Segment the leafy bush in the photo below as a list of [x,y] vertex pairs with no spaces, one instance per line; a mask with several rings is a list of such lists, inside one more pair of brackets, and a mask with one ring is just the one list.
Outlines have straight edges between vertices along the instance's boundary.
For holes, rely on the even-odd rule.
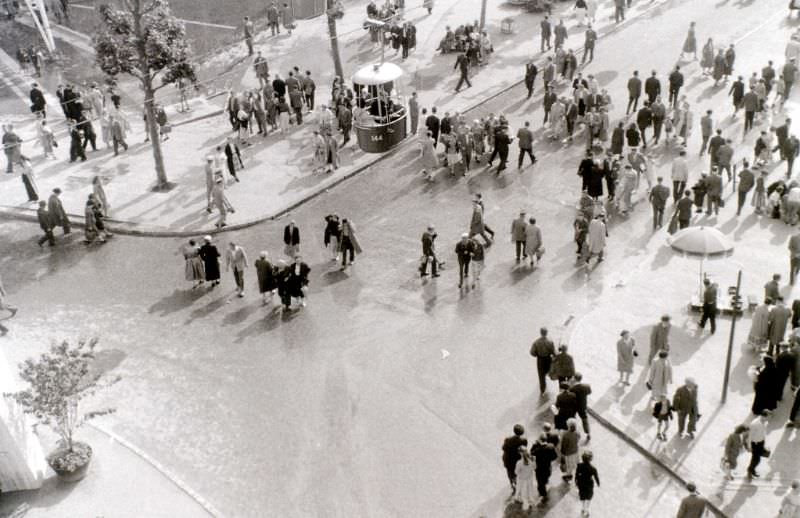
[[49,352],[44,353],[37,359],[28,359],[19,365],[20,376],[28,385],[28,389],[9,394],[22,408],[24,412],[33,415],[39,423],[51,428],[60,438],[60,449],[49,456],[48,460],[60,452],[60,461],[53,458],[53,462],[60,462],[67,466],[73,465],[83,457],[91,456],[91,448],[84,444],[73,441],[75,430],[93,418],[112,413],[116,409],[108,408],[79,414],[79,404],[81,400],[92,395],[98,390],[117,382],[119,377],[101,381],[102,373],[92,373],[91,365],[95,358],[94,350],[98,342],[97,337],[88,341],[82,340],[75,346],[71,346],[66,340],[52,345]]

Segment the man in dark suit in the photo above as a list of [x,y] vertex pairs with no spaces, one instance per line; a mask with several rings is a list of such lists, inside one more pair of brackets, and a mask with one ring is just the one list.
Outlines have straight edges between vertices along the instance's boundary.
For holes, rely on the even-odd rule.
[[552,472],[552,462],[556,460],[558,456],[554,446],[549,442],[547,434],[542,434],[536,443],[531,447],[531,453],[536,462],[535,472],[537,483],[537,490],[543,501],[548,500],[547,489],[547,485]]
[[50,247],[55,245],[55,239],[53,233],[53,222],[47,208],[47,202],[44,200],[39,200],[39,207],[37,211],[37,216],[40,227],[44,232],[44,235],[38,241],[39,246],[41,247],[45,241],[49,242]]
[[39,83],[33,83],[31,90],[29,95],[31,103],[31,109],[32,113],[37,114],[41,114],[42,118],[46,118],[46,101],[43,93],[38,84]]
[[582,374],[577,371],[573,377],[575,382],[569,390],[575,395],[577,404],[577,414],[581,419],[584,432],[586,435],[586,442],[590,442],[590,429],[588,419],[588,397],[592,392],[590,385],[582,382]]
[[638,75],[638,71],[634,71],[632,77],[628,79],[627,87],[629,94],[629,100],[626,112],[626,115],[632,111],[637,112],[638,103],[642,90],[642,83]]
[[536,357],[540,392],[542,395],[546,390],[546,384],[547,376],[550,370],[552,360],[555,355],[555,350],[554,343],[548,337],[548,330],[544,327],[540,329],[540,337],[533,342],[530,351],[531,356]]
[[693,201],[691,197],[692,194],[690,190],[686,190],[683,197],[677,202],[677,212],[678,228],[683,229],[688,227],[690,223],[692,214]]
[[642,146],[645,150],[647,148],[646,135],[646,131],[652,124],[652,112],[650,108],[650,101],[645,101],[642,108],[637,113],[636,122],[641,134]]
[[656,97],[661,94],[661,85],[660,81],[656,76],[657,72],[654,70],[649,78],[645,82],[644,88],[648,99],[651,103],[655,101]]
[[520,447],[526,447],[528,443],[527,439],[523,437],[525,430],[522,425],[516,424],[513,429],[514,435],[506,438],[503,443],[502,448],[503,453],[502,458],[503,464],[506,469],[512,491],[513,496],[516,491],[516,475],[515,471],[516,465],[521,458]]
[[244,168],[243,163],[238,145],[228,136],[224,150],[228,170],[230,175],[234,178],[236,182],[240,181],[236,173],[235,159],[238,159],[238,162],[241,168]]
[[528,91],[527,99],[529,99],[532,95],[534,86],[534,82],[536,77],[538,73],[538,69],[532,60],[525,65],[525,85]]
[[790,284],[794,284],[798,271],[800,271],[800,232],[793,234],[789,239],[788,246],[790,254]]
[[431,113],[426,119],[425,123],[427,128],[431,133],[431,135],[434,141],[434,147],[438,145],[438,141],[440,126],[440,120],[436,114],[436,107],[431,107]]
[[468,77],[469,67],[469,59],[466,53],[461,53],[457,58],[456,62],[454,66],[454,70],[459,69],[460,73],[460,77],[454,92],[458,93],[461,87],[462,83],[466,82],[467,88],[472,86],[470,82]]
[[675,68],[668,78],[669,92],[668,102],[673,109],[678,102],[679,92],[684,82],[684,76],[680,71],[680,67],[676,65]]

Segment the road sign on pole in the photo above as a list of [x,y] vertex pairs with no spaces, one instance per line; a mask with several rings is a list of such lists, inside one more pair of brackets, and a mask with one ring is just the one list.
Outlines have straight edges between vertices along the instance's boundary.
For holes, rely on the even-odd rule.
[[738,270],[737,282],[735,292],[731,294],[732,298],[732,315],[730,332],[726,360],[721,399],[723,405],[726,401],[730,372],[734,337],[735,333],[735,326],[738,314],[743,310],[743,306],[741,298],[741,285],[742,271]]

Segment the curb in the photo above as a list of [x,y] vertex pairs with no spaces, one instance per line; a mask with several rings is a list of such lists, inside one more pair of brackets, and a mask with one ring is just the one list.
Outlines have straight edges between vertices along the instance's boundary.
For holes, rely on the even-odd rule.
[[160,463],[129,441],[102,426],[95,423],[88,423],[89,426],[106,435],[113,440],[119,443],[146,462],[168,479],[176,486],[194,500],[211,516],[218,518],[225,518],[223,514],[205,499],[192,489]]
[[[135,228],[136,223],[120,221],[115,223],[113,219],[109,221],[108,228],[114,232],[124,235],[148,237],[189,237],[204,234],[215,235],[244,229],[268,221],[276,220],[309,201],[321,195],[372,166],[394,155],[401,150],[417,141],[411,136],[392,149],[377,157],[372,161],[361,166],[348,173],[325,188],[309,194],[288,206],[274,213],[237,224],[228,225],[223,229],[216,228],[187,231],[152,230]],[[641,12],[614,25],[602,35],[598,34],[598,41],[617,32],[661,5],[661,3],[653,3]],[[29,215],[25,213],[28,209],[4,206],[0,206],[0,216],[8,218],[26,221],[38,221],[33,214]],[[461,112],[465,114],[493,100],[524,83],[524,79],[520,79],[492,95],[464,108]],[[208,114],[174,124],[176,126],[192,123],[221,114],[223,110]],[[584,49],[580,48],[574,53],[581,56]],[[79,216],[69,215],[71,224],[73,217],[83,219]],[[544,53],[540,52],[536,53],[540,58]],[[75,227],[83,227],[83,224],[76,224]],[[123,225],[119,227],[116,223]]]
[[[675,480],[685,487],[688,481],[680,475],[670,466],[663,461],[624,432],[618,427],[603,417],[591,408],[587,408],[587,413],[604,427],[637,451],[651,462],[657,465],[669,474]],[[720,518],[730,518],[715,504],[707,499],[707,506],[711,513]]]

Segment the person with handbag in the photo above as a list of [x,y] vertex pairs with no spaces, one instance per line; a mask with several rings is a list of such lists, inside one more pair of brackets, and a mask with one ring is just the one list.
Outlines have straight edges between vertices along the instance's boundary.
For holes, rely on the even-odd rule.
[[747,473],[748,479],[757,478],[760,476],[756,470],[760,462],[762,457],[769,457],[771,453],[766,447],[765,443],[768,420],[770,414],[770,410],[763,410],[760,414],[750,425],[749,435],[751,459],[747,469]]
[[733,480],[733,471],[737,466],[738,458],[742,451],[749,448],[749,441],[748,434],[749,428],[745,425],[738,425],[731,434],[727,437],[724,448],[724,452],[722,460],[722,466],[726,480]]
[[653,406],[652,414],[657,422],[657,439],[664,441],[667,441],[666,434],[669,426],[669,422],[673,416],[673,410],[670,404],[669,398],[665,395],[659,396]]

